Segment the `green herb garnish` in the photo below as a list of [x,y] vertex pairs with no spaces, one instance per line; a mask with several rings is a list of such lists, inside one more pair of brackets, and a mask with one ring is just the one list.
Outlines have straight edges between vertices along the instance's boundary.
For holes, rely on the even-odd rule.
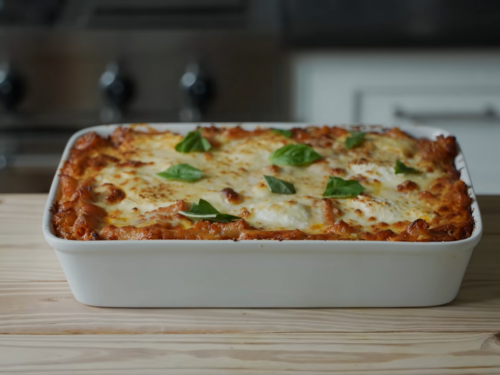
[[278,179],[272,176],[270,176],[264,175],[263,177],[269,189],[272,193],[285,194],[295,194],[296,192],[293,184],[289,182]]
[[408,167],[399,160],[397,160],[396,163],[395,170],[395,174],[403,174],[420,173],[420,171],[416,169],[409,167]]
[[211,145],[209,141],[201,136],[201,130],[190,132],[175,146],[175,150],[182,153],[197,152],[205,152],[211,150]]
[[280,148],[276,150],[270,155],[269,160],[270,163],[276,165],[292,165],[297,166],[310,164],[311,163],[322,158],[313,148],[304,144],[290,144]]
[[353,180],[345,180],[341,178],[337,177],[330,177],[325,190],[322,197],[343,198],[349,198],[354,197],[358,195],[363,192],[365,188],[357,181]]
[[202,176],[202,171],[187,164],[178,164],[170,167],[166,170],[156,174],[159,176],[168,180],[178,180],[192,182],[199,180]]
[[239,220],[242,218],[227,214],[222,214],[209,203],[205,200],[199,198],[199,204],[193,203],[189,211],[179,211],[180,214],[194,220],[205,220],[213,222],[221,222],[225,223]]
[[345,143],[347,149],[351,149],[361,145],[365,137],[366,133],[362,132],[352,131],[354,132],[350,132],[350,137],[346,138]]
[[291,138],[293,135],[292,131],[291,130],[287,130],[272,128],[271,131],[272,132],[276,134],[281,135],[287,138]]

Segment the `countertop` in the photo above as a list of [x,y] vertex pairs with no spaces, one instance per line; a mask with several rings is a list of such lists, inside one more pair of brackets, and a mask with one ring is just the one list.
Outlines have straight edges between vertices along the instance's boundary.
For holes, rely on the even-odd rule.
[[0,195],[0,374],[69,374],[293,374],[339,373],[360,374],[500,374],[500,196],[479,197],[485,230],[482,240],[474,251],[460,291],[455,301],[443,306],[427,308],[287,309],[126,309],[89,307],[74,300],[54,252],[46,243],[41,232],[41,221],[46,195]]

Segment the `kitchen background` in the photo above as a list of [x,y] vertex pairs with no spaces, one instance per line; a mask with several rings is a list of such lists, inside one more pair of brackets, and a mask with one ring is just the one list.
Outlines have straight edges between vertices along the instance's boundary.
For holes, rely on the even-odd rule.
[[262,122],[295,121],[325,124],[427,125],[445,129],[456,135],[466,156],[476,192],[480,194],[500,194],[500,2],[492,0],[69,0],[0,0],[0,192],[47,192],[66,141],[77,129],[98,124],[121,122]]

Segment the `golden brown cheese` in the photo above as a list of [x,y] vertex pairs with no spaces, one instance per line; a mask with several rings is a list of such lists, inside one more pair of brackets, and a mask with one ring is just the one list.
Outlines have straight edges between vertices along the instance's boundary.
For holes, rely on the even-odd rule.
[[[189,239],[353,240],[414,241],[452,241],[469,237],[474,229],[467,186],[460,179],[454,164],[457,148],[455,137],[439,137],[435,140],[415,139],[396,128],[379,132],[369,132],[359,147],[347,149],[345,143],[349,131],[338,127],[313,127],[292,129],[292,138],[287,138],[268,129],[245,130],[239,127],[225,128],[202,128],[202,134],[213,146],[209,152],[179,153],[174,148],[184,137],[170,132],[120,127],[107,139],[90,132],[78,139],[60,173],[59,196],[53,207],[53,224],[59,237],[74,240]],[[281,146],[297,143],[309,144],[323,158],[307,166],[276,166],[269,163],[269,155]],[[220,212],[238,216],[241,220],[229,223],[194,222],[178,212],[188,210],[192,202],[197,202],[201,198],[209,202]],[[358,181],[366,190],[354,198],[335,199],[322,197],[330,175]],[[156,174],[182,162],[202,170],[202,180],[191,182],[166,180]],[[293,183],[296,194],[273,194],[263,180],[263,174]],[[417,174],[395,174],[396,159],[422,172]]]

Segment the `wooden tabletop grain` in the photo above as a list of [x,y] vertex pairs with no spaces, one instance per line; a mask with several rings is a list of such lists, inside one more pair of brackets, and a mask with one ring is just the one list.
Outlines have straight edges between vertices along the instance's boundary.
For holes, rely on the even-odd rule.
[[363,374],[500,374],[500,197],[479,197],[485,229],[482,241],[475,249],[457,299],[449,304],[433,308],[319,309],[122,309],[89,307],[74,300],[53,250],[46,244],[41,231],[41,221],[46,195],[0,195],[0,374],[282,374],[311,374],[338,373]]

